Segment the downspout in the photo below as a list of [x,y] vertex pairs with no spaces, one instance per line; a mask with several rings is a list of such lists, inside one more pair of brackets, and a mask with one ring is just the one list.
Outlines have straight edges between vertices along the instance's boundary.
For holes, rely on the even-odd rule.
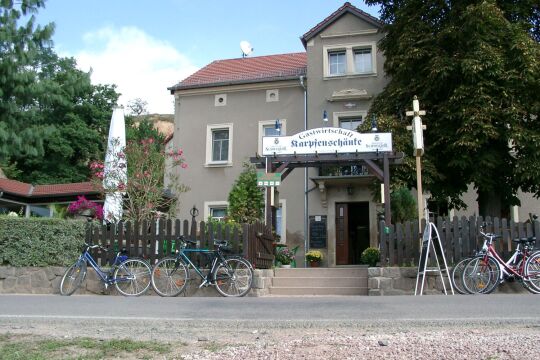
[[[308,188],[308,168],[304,166],[304,248],[306,254],[308,250]],[[304,131],[308,130],[307,129],[307,90],[306,86],[304,82],[304,76],[302,75],[299,80],[304,92]],[[304,255],[304,267],[307,267],[307,260]]]

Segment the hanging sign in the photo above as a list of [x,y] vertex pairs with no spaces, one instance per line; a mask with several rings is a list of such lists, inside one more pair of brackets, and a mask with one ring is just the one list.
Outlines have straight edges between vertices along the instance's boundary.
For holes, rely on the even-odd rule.
[[312,129],[290,136],[283,136],[277,137],[271,136],[263,137],[263,156],[278,155],[343,153],[388,152],[392,152],[392,137],[391,133],[359,133],[355,131],[345,129],[330,127]]
[[279,186],[281,182],[281,173],[266,173],[263,171],[258,171],[257,174],[257,185],[266,187],[271,186]]

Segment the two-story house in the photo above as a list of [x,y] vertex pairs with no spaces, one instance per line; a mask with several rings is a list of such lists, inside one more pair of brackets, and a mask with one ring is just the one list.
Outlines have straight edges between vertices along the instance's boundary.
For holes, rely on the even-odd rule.
[[[189,210],[196,205],[205,220],[209,217],[220,218],[226,215],[228,194],[244,163],[261,151],[262,136],[276,135],[275,122],[279,119],[280,135],[294,134],[308,129],[330,126],[354,129],[364,121],[373,97],[382,90],[386,83],[383,71],[383,58],[376,45],[381,36],[381,22],[347,2],[300,38],[307,52],[214,61],[169,89],[175,98],[175,127],[174,146],[183,148],[190,170],[182,172],[182,182],[192,190],[181,195],[180,218],[189,218]],[[326,254],[326,265],[357,264],[362,250],[376,243],[377,205],[368,187],[374,179],[361,167],[350,166],[341,168],[294,170],[279,187],[279,208],[276,214],[276,226],[282,241],[290,245],[300,245],[302,250],[310,230],[319,234],[312,234],[313,246],[321,247]],[[335,248],[337,231],[348,250],[345,256],[336,257]]]

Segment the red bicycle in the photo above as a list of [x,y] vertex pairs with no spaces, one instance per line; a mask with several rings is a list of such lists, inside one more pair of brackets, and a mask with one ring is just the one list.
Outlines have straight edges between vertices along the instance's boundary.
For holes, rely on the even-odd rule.
[[513,239],[517,244],[516,249],[508,261],[505,262],[500,256],[493,245],[493,241],[502,236],[489,233],[485,233],[480,230],[480,234],[485,238],[484,244],[482,250],[482,254],[472,258],[465,266],[463,270],[462,279],[463,285],[466,291],[472,294],[480,293],[487,294],[492,293],[501,282],[517,280],[530,292],[540,294],[540,251],[532,252],[537,237]]

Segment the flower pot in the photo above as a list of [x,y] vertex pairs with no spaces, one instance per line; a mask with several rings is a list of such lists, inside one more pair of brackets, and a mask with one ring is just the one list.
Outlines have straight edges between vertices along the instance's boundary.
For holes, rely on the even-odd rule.
[[291,268],[291,265],[289,264],[281,264],[281,267],[284,268]]
[[318,261],[311,261],[309,262],[310,266],[311,267],[320,267],[320,262]]

